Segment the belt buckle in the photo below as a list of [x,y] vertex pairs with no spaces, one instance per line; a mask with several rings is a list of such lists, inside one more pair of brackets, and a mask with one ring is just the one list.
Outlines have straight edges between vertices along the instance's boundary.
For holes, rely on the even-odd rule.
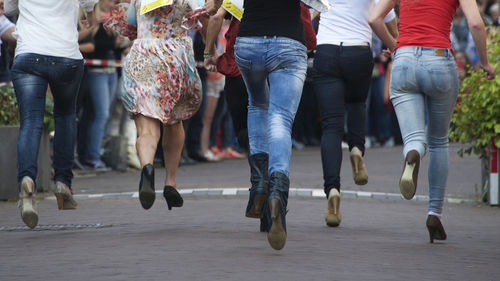
[[435,55],[438,56],[445,56],[445,49],[435,49]]

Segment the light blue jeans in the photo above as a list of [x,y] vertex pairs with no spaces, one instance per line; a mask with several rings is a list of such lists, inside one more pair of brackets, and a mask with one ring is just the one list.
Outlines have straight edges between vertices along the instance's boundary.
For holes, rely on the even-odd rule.
[[269,174],[280,172],[289,175],[289,168],[291,152],[291,129],[301,96],[307,68],[307,49],[303,44],[295,40],[283,37],[238,37],[235,46],[235,58],[245,83],[249,96],[248,119],[248,132],[250,147],[250,154],[269,153]]
[[110,73],[89,71],[87,74],[88,89],[90,102],[89,103],[90,107],[86,109],[92,110],[93,114],[86,113],[83,121],[88,123],[86,124],[85,143],[85,155],[80,155],[85,163],[95,163],[99,161],[101,155],[100,151],[103,139],[106,129],[106,125],[110,115],[110,105],[115,93],[117,84],[117,72]]
[[396,50],[392,70],[390,86],[390,97],[397,115],[404,144],[404,157],[411,150],[417,150],[422,158],[425,154],[428,147],[430,158],[428,170],[429,192],[429,211],[441,214],[448,171],[448,134],[451,117],[457,98],[459,87],[457,69],[453,55],[450,50],[445,50],[444,54],[432,48],[416,47],[403,47]]

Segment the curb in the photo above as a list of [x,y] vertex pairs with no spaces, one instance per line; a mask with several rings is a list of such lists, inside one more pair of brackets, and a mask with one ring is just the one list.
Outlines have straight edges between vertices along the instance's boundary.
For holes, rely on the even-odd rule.
[[[178,190],[181,195],[207,196],[233,196],[248,195],[249,191],[248,188],[198,188],[196,189],[182,189]],[[369,192],[361,191],[342,190],[340,193],[343,198],[365,198],[380,199],[405,200],[401,194],[397,193]],[[81,194],[74,195],[74,199],[108,199],[131,198],[138,198],[138,192],[122,192],[118,193]],[[326,198],[323,189],[290,188],[289,191],[289,197],[293,197]],[[453,204],[473,203],[477,203],[477,200],[460,198],[445,197],[445,202]],[[414,198],[408,201],[429,201],[429,196],[425,195],[415,195]],[[55,196],[48,196],[44,198],[50,200],[56,200]],[[158,190],[155,191],[157,195],[161,196],[163,192]]]

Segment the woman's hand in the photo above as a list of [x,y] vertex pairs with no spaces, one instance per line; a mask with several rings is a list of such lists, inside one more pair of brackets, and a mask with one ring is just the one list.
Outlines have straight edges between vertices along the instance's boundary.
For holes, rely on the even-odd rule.
[[489,63],[485,65],[480,64],[481,69],[483,69],[486,73],[483,75],[489,80],[491,80],[495,78],[495,67]]

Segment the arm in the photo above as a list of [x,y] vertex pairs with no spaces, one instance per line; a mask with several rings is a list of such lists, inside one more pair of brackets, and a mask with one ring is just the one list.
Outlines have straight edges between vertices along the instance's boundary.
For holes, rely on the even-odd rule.
[[369,23],[373,30],[386,46],[388,46],[391,51],[393,51],[396,45],[396,40],[391,34],[384,23],[384,18],[391,10],[394,6],[397,0],[380,0],[377,4],[371,11],[368,19]]
[[216,71],[216,58],[217,54],[216,45],[216,41],[220,32],[224,18],[226,14],[226,10],[221,7],[214,16],[211,16],[208,22],[208,26],[207,26],[205,42],[204,59],[205,68],[209,71]]
[[1,35],[1,39],[4,41],[8,42],[10,44],[16,44],[16,40],[13,36],[12,34],[15,30],[15,26],[13,26],[8,29]]
[[221,29],[223,23],[224,17],[227,13],[225,9],[221,8],[219,8],[219,9],[215,15],[210,17],[207,28],[206,33],[206,38],[204,54],[209,55],[216,55],[216,44],[215,44]]
[[89,42],[85,43],[79,44],[79,48],[82,53],[91,53],[95,51],[95,46],[92,42]]
[[18,0],[5,0],[4,5],[5,14],[9,16],[15,15],[19,13],[18,4]]
[[91,28],[96,26],[97,24],[97,20],[94,13],[94,7],[98,1],[99,0],[79,0],[80,5],[83,9],[84,10],[87,21],[87,28]]
[[482,19],[477,6],[476,1],[472,0],[459,0],[460,4],[468,23],[469,30],[472,36],[479,58],[480,62],[480,66],[487,74],[487,79],[493,79],[495,76],[495,68],[489,63],[487,55],[486,37],[486,33],[484,23]]
[[386,26],[390,34],[395,38],[397,38],[398,34],[399,34],[398,29],[397,21],[398,20],[394,19],[390,21],[385,23]]
[[206,0],[205,4],[205,8],[209,15],[215,15],[221,6],[223,1],[224,0]]

